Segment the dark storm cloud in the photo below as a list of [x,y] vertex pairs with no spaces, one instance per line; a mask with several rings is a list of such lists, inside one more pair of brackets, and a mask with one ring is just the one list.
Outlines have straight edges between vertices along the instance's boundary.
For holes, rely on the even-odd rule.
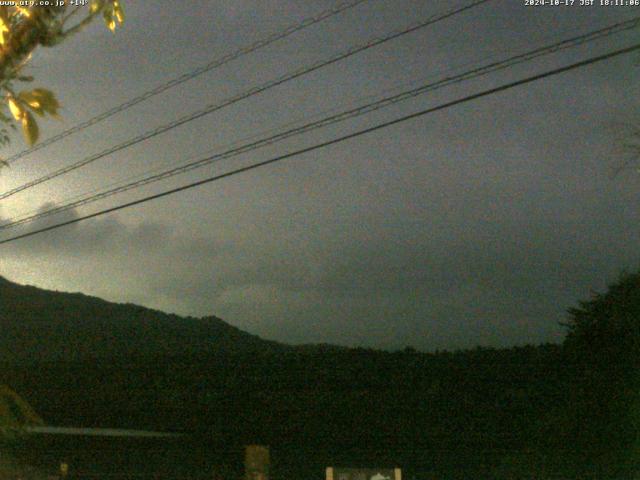
[[[393,227],[404,236],[370,238],[366,244],[354,237],[326,255],[320,239],[293,255],[286,248],[252,242],[245,245],[217,241],[213,238],[187,238],[166,227],[150,223],[130,227],[114,219],[93,220],[13,246],[15,259],[34,256],[94,265],[101,273],[92,272],[93,281],[104,282],[134,268],[144,270],[144,282],[123,284],[132,300],[159,299],[185,313],[204,315],[229,313],[237,324],[262,334],[286,340],[305,341],[310,325],[316,338],[349,344],[367,341],[368,334],[387,338],[380,346],[399,346],[403,343],[427,342],[431,347],[470,346],[475,342],[505,344],[531,341],[556,339],[564,310],[603,279],[635,261],[635,243],[632,237],[614,256],[601,242],[595,225],[564,224],[555,233],[531,224],[524,228],[517,222],[511,226],[488,224],[458,237],[415,235],[400,219]],[[122,298],[123,293],[110,282],[110,298]],[[65,218],[75,218],[78,213],[68,212]],[[446,333],[439,331],[447,324]],[[475,326],[468,324],[473,317]]]
[[[637,59],[629,57],[533,84],[447,110],[274,167],[111,216],[94,219],[2,247],[0,274],[15,280],[61,290],[79,290],[117,301],[129,301],[184,314],[219,316],[233,324],[269,338],[299,342],[327,342],[395,348],[410,344],[426,349],[560,341],[565,310],[615,278],[621,270],[638,268],[640,177],[627,175],[611,179],[617,123],[640,109]],[[165,164],[170,165],[215,146],[333,107],[345,108],[354,99],[426,77],[457,65],[506,56],[508,48],[520,51],[610,23],[622,16],[623,9],[525,10],[519,2],[504,2],[357,57],[168,135],[111,158],[31,196],[18,197],[16,209],[32,208],[44,199],[62,199],[65,191],[85,190]],[[188,4],[131,3],[127,28],[114,35],[97,26],[66,50],[44,50],[38,67],[64,103],[69,124],[99,112],[157,84],[309,14],[311,2],[275,2],[195,2]],[[431,3],[407,0],[388,8],[388,2],[371,2],[317,29],[195,80],[86,133],[86,139],[73,138],[0,178],[7,188],[42,169],[47,171],[232,94],[329,55],[349,45],[434,12]],[[334,127],[327,137],[467,94],[609,49],[606,41],[399,105],[391,112]],[[31,225],[32,230],[86,213],[82,209]],[[306,145],[304,140],[289,142],[284,150]],[[313,3],[318,12],[333,2]]]
[[[72,223],[60,229],[34,235],[8,245],[6,250],[27,255],[89,256],[108,255],[123,249],[142,249],[146,251],[157,250],[168,236],[168,230],[161,226],[150,222],[128,227],[114,217],[105,217],[87,222]],[[58,214],[38,219],[30,223],[4,231],[6,237],[32,233],[62,223],[75,221],[80,216],[77,211],[72,209]],[[56,203],[48,202],[40,207],[36,213],[45,212],[56,207]],[[8,222],[0,216],[0,224]]]

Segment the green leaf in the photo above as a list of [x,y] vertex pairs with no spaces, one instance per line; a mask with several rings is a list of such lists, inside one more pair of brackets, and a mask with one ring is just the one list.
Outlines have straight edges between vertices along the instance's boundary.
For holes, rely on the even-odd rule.
[[40,116],[44,116],[45,112],[55,117],[58,117],[58,110],[60,106],[57,100],[52,92],[48,90],[40,88],[37,88],[31,91],[21,91],[18,96],[21,101],[28,105],[30,109]]

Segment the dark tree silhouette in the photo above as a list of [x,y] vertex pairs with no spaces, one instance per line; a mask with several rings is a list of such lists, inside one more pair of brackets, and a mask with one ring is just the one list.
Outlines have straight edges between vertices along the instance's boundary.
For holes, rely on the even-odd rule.
[[590,300],[581,302],[579,307],[569,309],[568,334],[565,341],[565,349],[575,374],[572,391],[574,403],[580,419],[578,445],[589,459],[591,470],[600,474],[602,478],[632,478],[634,472],[640,471],[640,445],[638,441],[640,433],[640,334],[640,273],[623,273],[616,283],[610,285],[606,293],[594,294]]

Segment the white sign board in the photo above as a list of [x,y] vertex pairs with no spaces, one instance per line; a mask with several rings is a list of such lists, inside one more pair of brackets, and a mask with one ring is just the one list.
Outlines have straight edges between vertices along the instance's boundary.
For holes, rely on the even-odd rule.
[[401,468],[344,468],[328,467],[326,470],[326,480],[402,480],[401,472]]

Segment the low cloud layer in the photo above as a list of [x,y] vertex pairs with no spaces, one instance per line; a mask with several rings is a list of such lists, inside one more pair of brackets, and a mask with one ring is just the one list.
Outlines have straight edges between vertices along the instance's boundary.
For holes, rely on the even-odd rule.
[[[521,230],[521,225],[486,225],[467,237],[445,239],[416,233],[399,219],[394,227],[403,233],[394,235],[384,229],[365,242],[356,236],[337,245],[321,235],[307,240],[302,248],[292,251],[289,245],[262,245],[259,241],[223,242],[210,237],[189,238],[165,225],[150,222],[128,225],[113,216],[86,221],[4,246],[2,271],[8,278],[49,288],[82,291],[116,301],[128,301],[178,313],[199,316],[215,314],[235,325],[268,338],[297,343],[322,342],[394,348],[410,345],[426,349],[466,347],[474,345],[506,345],[561,340],[562,331],[558,324],[567,309],[594,288],[601,288],[623,268],[634,268],[637,258],[635,233],[615,232],[618,243],[614,251],[602,243],[597,224],[559,224],[553,233],[536,227]],[[29,227],[33,230],[57,220],[74,218],[79,214],[73,211]]]

